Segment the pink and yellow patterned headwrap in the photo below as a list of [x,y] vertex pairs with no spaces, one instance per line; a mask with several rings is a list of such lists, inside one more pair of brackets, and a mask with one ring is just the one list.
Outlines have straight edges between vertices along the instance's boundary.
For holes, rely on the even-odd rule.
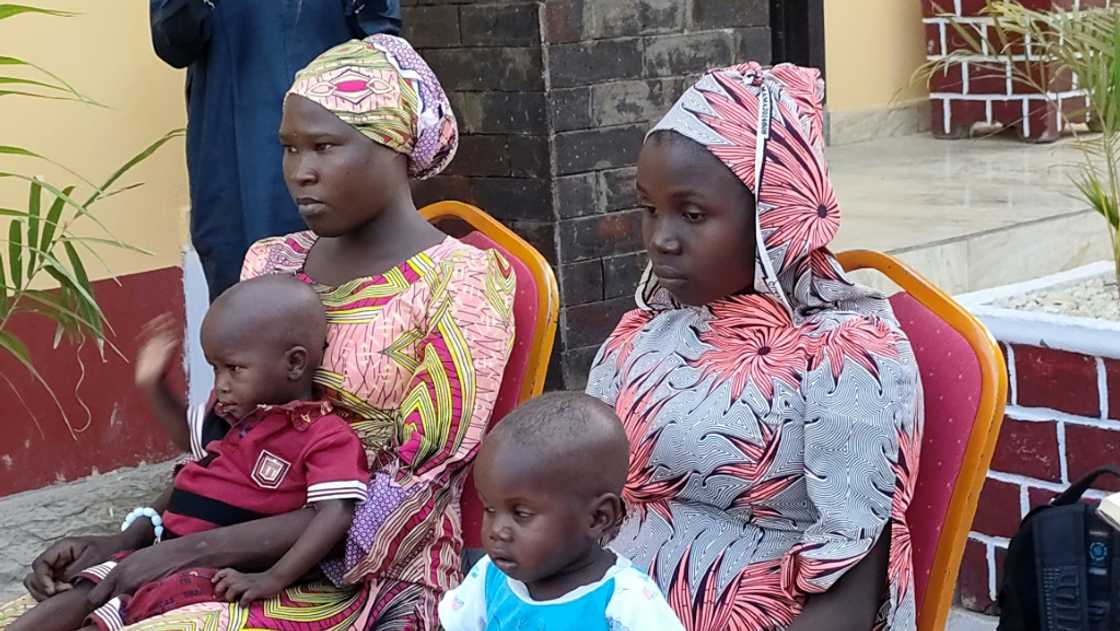
[[458,143],[457,123],[446,95],[432,70],[405,39],[378,33],[363,40],[352,40],[327,50],[298,73],[288,93],[301,96],[319,104],[375,142],[409,157],[409,176],[424,180],[442,171],[454,156]]

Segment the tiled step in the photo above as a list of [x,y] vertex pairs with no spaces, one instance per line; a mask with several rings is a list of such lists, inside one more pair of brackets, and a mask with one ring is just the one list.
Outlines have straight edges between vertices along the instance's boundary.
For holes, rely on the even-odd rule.
[[842,226],[833,249],[869,248],[893,253],[948,291],[955,294],[1035,278],[1110,257],[1105,221],[1078,198],[1068,174],[1081,158],[1070,138],[1051,145],[1031,145],[1001,136],[953,141],[937,140],[923,133],[828,149],[828,156],[842,211]]

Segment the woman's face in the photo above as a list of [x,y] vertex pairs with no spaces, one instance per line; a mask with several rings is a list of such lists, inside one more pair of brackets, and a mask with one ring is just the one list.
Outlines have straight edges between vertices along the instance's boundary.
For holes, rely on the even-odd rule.
[[401,191],[402,187],[407,190],[407,160],[403,155],[375,143],[317,103],[297,95],[290,95],[286,98],[279,135],[280,142],[284,147],[283,172],[289,192],[297,204],[301,216],[311,230],[322,237],[337,237],[348,233],[376,219]]
[[679,302],[689,305],[702,305],[753,287],[755,257],[754,198],[747,187],[717,158],[700,145],[673,132],[659,132],[647,139],[639,157],[637,183],[640,202],[646,209],[642,225],[643,240],[656,276]]

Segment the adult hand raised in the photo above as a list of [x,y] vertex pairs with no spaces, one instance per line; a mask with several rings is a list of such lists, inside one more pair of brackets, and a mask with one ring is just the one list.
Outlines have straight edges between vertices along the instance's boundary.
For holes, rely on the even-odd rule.
[[78,573],[92,566],[107,560],[114,554],[120,551],[121,543],[118,536],[84,536],[64,538],[51,545],[32,562],[32,571],[24,580],[24,586],[37,601],[41,601],[57,593],[71,589],[71,582]]
[[183,538],[139,549],[122,559],[104,579],[93,588],[87,598],[91,605],[99,607],[118,595],[132,593],[145,584],[151,582],[182,569],[191,563],[183,545]]

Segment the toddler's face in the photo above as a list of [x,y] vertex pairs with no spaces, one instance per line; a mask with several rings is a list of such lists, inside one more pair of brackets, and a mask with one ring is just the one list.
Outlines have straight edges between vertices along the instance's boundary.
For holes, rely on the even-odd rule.
[[289,403],[281,393],[289,382],[281,354],[267,352],[261,349],[250,348],[238,351],[205,353],[215,372],[215,390],[218,400],[218,411],[225,416],[239,420],[251,414],[259,405]]
[[202,329],[202,346],[205,357],[215,371],[215,391],[217,398],[217,411],[224,416],[239,420],[249,415],[260,405],[277,405],[291,402],[293,395],[293,377],[286,358],[287,349],[277,347],[272,341],[276,337],[259,332],[255,335],[239,332],[239,327],[230,325],[228,314],[212,310],[205,319]]
[[482,532],[483,544],[494,565],[507,575],[530,586],[535,582],[560,574],[585,557],[590,549],[598,544],[589,534],[593,520],[587,499],[565,489],[565,481],[533,470],[530,458],[511,449],[499,448],[490,450],[483,449],[476,461],[475,480],[484,508]]

